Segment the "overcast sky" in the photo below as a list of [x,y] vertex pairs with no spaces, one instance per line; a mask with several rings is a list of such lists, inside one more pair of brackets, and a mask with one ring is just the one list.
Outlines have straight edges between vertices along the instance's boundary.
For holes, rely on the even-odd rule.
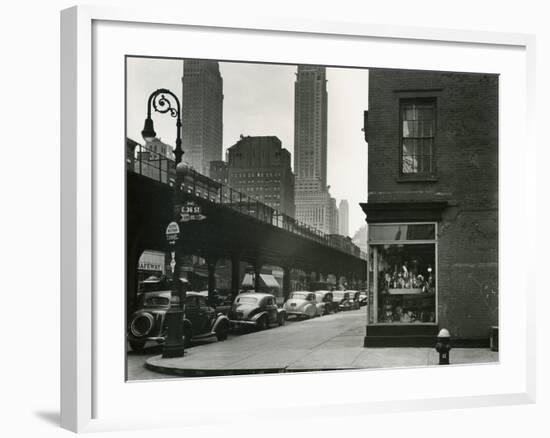
[[[282,142],[282,146],[294,154],[294,87],[296,66],[225,62],[220,62],[220,70],[223,80],[223,141],[224,159],[226,149],[238,141],[240,134],[253,136],[276,135]],[[368,73],[367,69],[327,68],[328,114],[328,183],[331,187],[329,193],[338,200],[347,199],[350,206],[349,230],[351,235],[365,223],[365,217],[358,203],[367,201],[367,148],[362,131],[363,123],[363,112],[368,107]],[[183,61],[171,59],[128,58],[127,69],[127,136],[142,144],[141,132],[146,114],[147,97],[157,88],[167,88],[180,97],[182,93],[181,79],[183,72]],[[175,121],[167,115],[153,114],[156,134],[163,142],[174,146],[176,135]]]

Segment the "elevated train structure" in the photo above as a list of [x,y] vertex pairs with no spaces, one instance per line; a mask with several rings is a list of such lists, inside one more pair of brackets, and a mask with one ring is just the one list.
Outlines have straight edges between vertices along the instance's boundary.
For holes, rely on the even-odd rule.
[[182,163],[176,168],[173,160],[155,153],[128,139],[127,144],[126,176],[127,274],[127,292],[129,307],[134,302],[137,289],[137,266],[140,255],[145,249],[164,251],[169,249],[164,232],[168,223],[182,219],[182,207],[191,204],[199,209],[204,220],[181,221],[180,226],[181,232],[177,244],[177,255],[195,255],[203,257],[208,264],[209,292],[215,288],[215,268],[217,260],[228,259],[232,261],[232,291],[236,292],[239,287],[239,264],[242,260],[254,267],[255,277],[259,283],[261,267],[265,264],[278,265],[284,270],[283,293],[286,298],[290,290],[290,269],[301,269],[311,278],[330,274],[360,281],[366,280],[367,262],[356,246],[347,244],[343,245],[342,241],[298,221],[246,195],[213,180]]

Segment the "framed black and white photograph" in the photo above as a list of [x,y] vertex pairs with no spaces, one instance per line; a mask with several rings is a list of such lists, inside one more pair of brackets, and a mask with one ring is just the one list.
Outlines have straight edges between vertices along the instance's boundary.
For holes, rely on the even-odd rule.
[[498,74],[226,62],[215,60],[126,57],[126,197],[128,367],[127,379],[211,376],[423,366],[450,363],[451,347],[453,363],[498,363]]
[[[532,271],[528,255],[534,220],[526,207],[535,201],[528,169],[535,157],[527,121],[531,109],[532,39],[523,35],[350,24],[236,19],[221,23],[192,15],[77,7],[62,13],[62,164],[63,210],[62,279],[62,426],[79,431],[200,425],[211,418],[212,393],[228,403],[214,415],[220,426],[245,413],[260,418],[279,415],[337,416],[358,413],[530,403],[534,381],[532,333],[534,321]],[[163,399],[162,407],[142,402]]]

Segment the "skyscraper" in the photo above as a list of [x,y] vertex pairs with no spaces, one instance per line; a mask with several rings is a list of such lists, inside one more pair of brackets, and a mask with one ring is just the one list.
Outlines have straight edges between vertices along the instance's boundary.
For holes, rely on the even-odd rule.
[[352,239],[353,243],[359,247],[364,253],[368,252],[368,231],[366,223],[365,225],[361,226],[355,233]]
[[222,160],[223,114],[223,80],[220,74],[218,62],[205,60],[185,60],[182,81],[183,94],[182,99],[182,141],[185,154],[183,160],[187,162],[202,174],[209,175],[210,167],[210,161]]
[[297,181],[301,182],[304,189],[314,187],[319,190],[325,189],[327,182],[327,103],[328,97],[326,87],[326,67],[305,65],[298,67],[295,85],[295,121],[294,144],[294,169]]
[[338,210],[339,216],[339,234],[345,236],[349,236],[349,204],[347,200],[341,200],[339,206]]
[[339,230],[339,213],[335,198],[330,197],[329,210],[329,233],[332,234],[337,234]]
[[328,234],[337,232],[337,211],[334,199],[330,197],[327,185],[327,115],[328,97],[326,87],[326,68],[321,66],[304,65],[298,66],[295,85],[294,168],[296,178],[295,183],[296,218],[300,221],[312,226]]

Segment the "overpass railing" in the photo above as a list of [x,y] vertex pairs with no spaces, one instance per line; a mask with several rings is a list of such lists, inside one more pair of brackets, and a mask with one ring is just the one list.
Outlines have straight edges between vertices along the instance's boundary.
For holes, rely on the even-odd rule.
[[[329,235],[311,226],[301,222],[269,206],[256,199],[212,179],[198,172],[190,166],[182,179],[180,189],[191,195],[219,204],[273,226],[282,229],[361,258],[361,251],[356,245],[348,244],[341,239],[335,239],[333,235]],[[126,169],[173,187],[176,185],[176,173],[174,160],[138,144],[133,152],[128,151],[126,159]]]

